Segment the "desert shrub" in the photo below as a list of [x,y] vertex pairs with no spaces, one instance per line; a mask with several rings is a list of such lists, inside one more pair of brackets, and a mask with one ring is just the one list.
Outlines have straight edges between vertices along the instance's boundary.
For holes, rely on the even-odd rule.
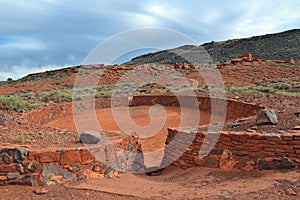
[[36,103],[32,103],[34,104],[30,104],[29,106],[31,109],[35,109],[43,107],[41,106],[43,105]]
[[256,91],[264,93],[272,93],[274,89],[272,87],[262,86],[258,86],[254,88]]
[[55,90],[48,92],[43,95],[42,97],[42,101],[46,102],[53,101],[57,103],[64,102],[71,102],[72,100],[72,95],[68,93],[58,90]]
[[96,92],[95,94],[95,98],[98,98],[102,96],[103,95],[99,92]]
[[0,96],[0,109],[5,110],[25,110],[27,107],[27,105],[25,101],[21,98],[17,96]]
[[75,101],[82,101],[83,98],[80,96],[76,96],[75,99]]
[[194,89],[194,92],[202,92],[206,91],[202,88],[198,88]]
[[30,142],[30,138],[29,140],[26,136],[18,136],[14,138],[13,137],[13,141],[17,143],[29,143]]
[[106,97],[107,98],[112,96],[112,92],[106,92],[105,94],[104,92],[104,97]]
[[244,93],[249,91],[249,88],[240,86],[236,87],[227,87],[226,90],[233,93]]
[[274,84],[274,86],[273,86],[275,89],[282,90],[290,89],[292,86],[291,84],[287,83],[283,83],[285,82],[281,83]]

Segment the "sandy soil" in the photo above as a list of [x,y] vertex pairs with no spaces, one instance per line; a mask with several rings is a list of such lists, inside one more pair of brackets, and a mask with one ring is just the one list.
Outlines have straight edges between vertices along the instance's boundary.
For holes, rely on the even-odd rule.
[[[97,122],[98,122],[101,128],[100,130],[109,131],[121,131],[130,134],[137,134],[141,139],[142,148],[145,155],[145,165],[149,167],[161,166],[160,165],[164,155],[164,150],[166,138],[168,133],[167,128],[174,127],[195,126],[209,124],[211,115],[207,112],[193,109],[194,108],[184,108],[165,106],[155,107],[151,108],[151,106],[136,106],[128,109],[120,107],[114,110],[114,111],[110,108],[101,109],[96,111]],[[45,125],[50,127],[63,129],[76,130],[75,124],[75,120],[81,123],[81,130],[99,130],[99,127],[93,127],[93,120],[95,120],[95,115],[90,112],[86,112],[75,117],[70,116],[57,120]],[[181,123],[181,114],[188,117],[186,121]],[[199,116],[198,121],[196,116]]]
[[[154,111],[150,111],[151,106],[137,106],[128,108],[132,121],[128,120],[126,108],[118,108],[113,112],[111,108],[100,109],[96,111],[97,119],[102,130],[107,131],[122,131],[129,134],[136,133],[142,140],[143,152],[149,152],[154,151],[164,147],[166,138],[168,133],[167,128],[171,127],[188,126],[193,124],[202,125],[209,124],[211,115],[208,112],[197,110],[190,108],[183,108],[184,112],[178,107],[165,106],[164,108],[165,112],[161,110],[163,108],[154,108]],[[76,130],[73,116],[69,116],[67,117],[54,121],[44,126],[53,127],[63,129]],[[76,120],[83,124],[85,130],[90,130],[89,126],[93,123],[91,121],[95,120],[93,113],[87,112],[76,117]],[[181,113],[184,113],[185,116],[189,116],[188,119],[184,125],[180,124],[181,120]],[[196,121],[196,115],[199,115],[199,122]],[[148,114],[151,113],[151,116]]]
[[[272,188],[277,180],[286,180],[295,181],[299,180],[299,172],[279,172],[269,171],[243,172],[236,170],[219,170],[208,168],[192,168],[184,171],[174,167],[168,167],[162,174],[161,176],[155,177],[151,177],[144,175],[139,175],[127,174],[118,179],[107,179],[99,181],[95,180],[90,180],[71,187],[83,189],[82,188],[105,192],[106,193],[117,194],[141,198],[158,199],[204,199],[202,198],[213,199],[229,196],[240,196],[242,197],[249,193],[266,190]],[[269,199],[276,196],[269,193]]]
[[[206,168],[192,168],[187,170],[183,170],[173,167],[168,167],[160,176],[152,177],[140,174],[128,174],[122,175],[118,178],[83,181],[64,186],[46,188],[50,192],[41,196],[34,194],[35,187],[9,186],[0,187],[0,199],[94,199],[186,199],[229,199],[233,200],[248,199],[265,199],[263,200],[286,199],[295,200],[300,198],[300,186],[299,171],[279,172],[281,171],[259,171],[247,172],[235,170],[225,170]],[[291,189],[297,193],[296,195],[290,195],[286,194],[286,189]]]

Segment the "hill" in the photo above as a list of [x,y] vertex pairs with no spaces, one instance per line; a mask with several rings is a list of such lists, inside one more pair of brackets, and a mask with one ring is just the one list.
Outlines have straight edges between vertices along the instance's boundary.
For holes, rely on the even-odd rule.
[[[218,62],[229,61],[240,56],[245,52],[250,52],[258,58],[266,60],[289,60],[291,57],[295,60],[300,60],[299,48],[300,42],[300,29],[292,29],[284,32],[259,36],[249,37],[251,38],[236,39],[218,42],[212,42],[203,44],[199,46],[187,45],[173,49],[160,51],[139,56],[124,64],[131,65],[135,65],[156,63],[163,64],[190,63],[184,57],[188,56],[188,60],[194,60],[198,59],[199,53],[203,52],[203,48],[207,51],[212,58],[214,62]],[[179,52],[180,55],[185,55],[182,57],[175,53]]]

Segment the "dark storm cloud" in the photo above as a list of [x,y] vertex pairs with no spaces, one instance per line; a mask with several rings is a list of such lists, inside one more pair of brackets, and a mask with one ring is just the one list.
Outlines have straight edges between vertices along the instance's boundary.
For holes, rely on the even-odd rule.
[[297,9],[299,5],[299,1],[258,1],[244,2],[235,0],[229,1],[180,1],[173,0],[167,1],[123,1],[119,0],[105,1],[98,1],[90,0],[86,1],[54,0],[9,1],[0,0],[0,81],[9,77],[18,78],[29,73],[66,66],[80,64],[88,54],[96,45],[115,34],[132,29],[147,27],[158,27],[172,29],[183,33],[196,40],[199,44],[213,40],[224,40],[239,37],[245,37],[281,31],[299,27],[299,19],[300,15]]

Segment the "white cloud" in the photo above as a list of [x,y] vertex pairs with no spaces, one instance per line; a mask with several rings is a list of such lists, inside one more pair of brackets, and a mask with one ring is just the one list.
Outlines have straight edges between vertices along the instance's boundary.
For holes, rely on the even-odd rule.
[[233,28],[230,34],[230,38],[236,38],[247,37],[283,31],[289,28],[295,28],[299,27],[300,13],[295,9],[300,7],[299,1],[291,3],[291,1],[287,1],[281,4],[277,4],[272,1],[260,1],[256,3],[252,2],[245,2],[241,4],[241,8],[245,11],[239,18],[234,21],[232,28]]
[[[126,0],[100,1],[88,0],[84,1],[58,0],[30,0],[26,1],[6,0],[0,0],[0,60],[1,74],[0,79],[8,75],[20,76],[24,73],[34,70],[45,70],[41,66],[63,66],[70,63],[75,65],[81,62],[88,55],[91,50],[101,42],[115,34],[132,29],[147,27],[161,27],[175,30],[186,34],[200,43],[204,42],[230,39],[283,31],[289,29],[300,27],[300,2],[296,0],[277,1],[265,0],[242,1],[238,0],[230,0],[223,2],[216,0],[205,1],[193,0],[189,1],[173,0],[160,1],[156,0],[132,1]],[[12,68],[22,68],[22,73]]]
[[36,40],[32,38],[20,37],[14,37],[16,38],[11,38],[11,42],[0,45],[0,52],[3,51],[7,51],[12,50],[16,51],[20,50],[31,51],[44,50],[47,48],[45,44],[40,41]]
[[11,67],[9,71],[0,71],[0,80],[7,80],[7,78],[12,78],[15,80],[21,77],[23,77],[29,74],[41,72],[63,68],[69,67],[73,65],[49,65],[38,67],[32,67],[28,68],[28,65],[24,64],[20,65],[15,65]]
[[146,5],[145,7],[145,11],[146,11],[153,16],[160,17],[171,20],[175,21],[179,21],[181,16],[182,12],[180,9],[173,7],[169,5],[164,5],[160,3],[161,4],[154,4]]
[[144,27],[154,26],[158,24],[159,23],[158,20],[154,17],[150,15],[142,13],[136,12],[127,12],[122,15],[127,19],[129,24],[134,27],[139,27],[143,26]]

